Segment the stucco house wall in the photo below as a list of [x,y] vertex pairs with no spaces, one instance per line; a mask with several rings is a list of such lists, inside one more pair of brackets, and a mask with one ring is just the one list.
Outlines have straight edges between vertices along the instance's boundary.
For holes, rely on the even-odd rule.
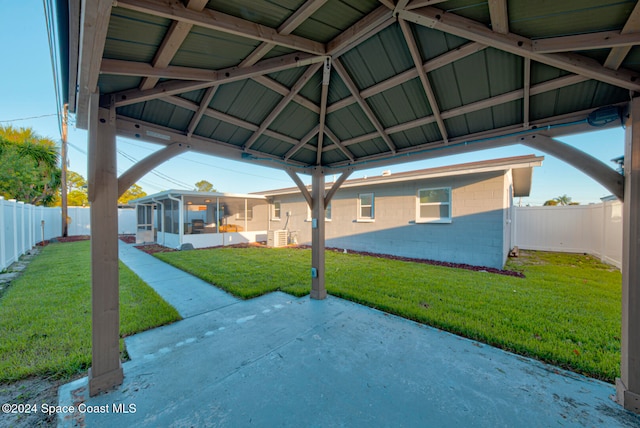
[[[493,171],[491,172],[380,184],[343,187],[334,196],[331,203],[331,219],[326,222],[326,246],[332,247],[466,264],[502,268],[506,259],[510,245],[508,233],[510,226],[507,222],[512,198],[509,194],[510,171]],[[280,202],[281,215],[279,220],[271,218],[270,229],[288,229],[300,244],[311,244],[311,225],[309,211],[301,193],[270,196],[272,202]],[[416,223],[418,189],[451,187],[451,223]],[[360,193],[374,193],[374,219],[370,221],[358,221],[358,199]]]

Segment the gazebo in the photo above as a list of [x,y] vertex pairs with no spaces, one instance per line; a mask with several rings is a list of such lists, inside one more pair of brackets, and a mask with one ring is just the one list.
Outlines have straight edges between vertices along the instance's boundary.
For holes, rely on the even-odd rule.
[[[640,335],[635,327],[640,323],[640,239],[638,227],[640,155],[640,6],[636,1],[568,0],[559,2],[447,0],[238,0],[232,1],[170,0],[51,0],[45,3],[57,19],[59,98],[75,116],[78,127],[89,131],[89,196],[92,206],[92,235],[93,360],[88,379],[91,395],[113,387],[123,380],[118,347],[118,294],[117,197],[139,178],[164,161],[187,150],[287,170],[313,211],[311,299],[324,299],[324,208],[344,181],[355,170],[521,143],[557,157],[587,173],[624,202],[624,244],[621,378],[617,382],[617,399],[626,408],[640,413]],[[586,153],[559,142],[557,136],[620,125],[627,127],[624,176]],[[115,136],[157,143],[160,149],[117,177]],[[326,174],[341,174],[327,193],[324,186]],[[312,175],[312,189],[309,193],[298,174]]]

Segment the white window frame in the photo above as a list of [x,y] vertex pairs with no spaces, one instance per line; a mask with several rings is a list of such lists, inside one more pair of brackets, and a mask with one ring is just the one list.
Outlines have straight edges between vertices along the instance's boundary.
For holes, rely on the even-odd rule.
[[[424,188],[418,189],[416,196],[416,223],[424,223],[447,224],[452,223],[452,187],[436,187],[434,188]],[[448,202],[438,202],[426,203],[422,204],[420,201],[420,193],[423,191],[428,191],[430,190],[447,190],[448,192],[449,198]],[[440,206],[445,205],[449,206],[448,207],[448,217],[421,217],[420,215],[421,209],[420,211],[421,206]]]
[[[357,222],[375,222],[375,193],[358,193],[357,206],[358,209],[357,214]],[[371,203],[370,207],[371,209],[371,216],[362,216],[362,207],[369,207],[369,205],[362,205],[361,202],[363,196],[371,196]]]
[[[278,221],[282,220],[281,219],[282,207],[281,201],[278,200],[273,202],[273,207],[272,216],[271,220]],[[276,209],[276,205],[278,206],[277,211]],[[278,213],[278,215],[275,214]]]
[[[325,222],[331,222],[332,218],[332,204],[330,201],[329,203],[325,208]],[[310,208],[307,203],[307,217],[305,221],[307,222],[311,222],[312,220],[312,215],[311,208]],[[327,212],[328,210],[331,215],[327,217]]]

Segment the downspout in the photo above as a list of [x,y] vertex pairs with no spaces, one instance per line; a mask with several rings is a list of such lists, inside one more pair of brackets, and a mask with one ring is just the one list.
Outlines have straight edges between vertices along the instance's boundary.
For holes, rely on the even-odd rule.
[[180,246],[183,244],[184,226],[183,202],[182,197],[179,199],[175,197],[168,193],[167,197],[171,200],[175,201],[179,203],[179,223],[178,227],[179,235],[179,240]]
[[161,245],[165,246],[165,230],[166,232],[165,225],[165,208],[164,203],[152,197],[152,201],[157,204],[161,205],[161,219],[160,226],[162,230],[162,243]]

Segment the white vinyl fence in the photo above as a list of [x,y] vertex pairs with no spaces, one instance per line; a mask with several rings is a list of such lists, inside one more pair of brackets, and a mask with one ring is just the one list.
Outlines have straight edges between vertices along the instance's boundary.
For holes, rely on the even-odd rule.
[[603,203],[588,205],[529,207],[519,207],[515,208],[514,231],[514,245],[521,249],[540,250],[564,252],[587,253],[597,256],[603,261],[620,268],[622,264],[622,220],[623,204],[619,201],[608,201]]
[[[17,260],[39,242],[61,236],[62,225],[61,220],[61,207],[44,207],[27,204],[13,200],[6,200],[0,196],[0,271],[5,269]],[[68,207],[68,216],[70,220],[68,227],[68,236],[90,235],[90,209],[81,207]],[[118,209],[119,234],[134,234],[136,230],[136,217],[134,209]]]

